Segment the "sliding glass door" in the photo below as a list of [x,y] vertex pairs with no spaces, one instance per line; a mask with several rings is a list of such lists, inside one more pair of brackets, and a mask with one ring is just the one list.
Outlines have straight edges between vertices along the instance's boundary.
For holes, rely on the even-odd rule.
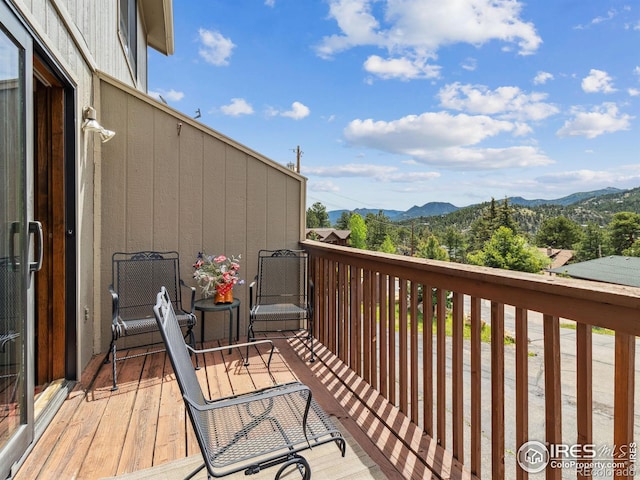
[[24,452],[33,438],[33,304],[33,282],[30,276],[38,267],[34,257],[38,257],[41,244],[37,222],[33,222],[32,162],[32,43],[30,37],[4,2],[0,0],[0,478],[6,478],[12,466]]

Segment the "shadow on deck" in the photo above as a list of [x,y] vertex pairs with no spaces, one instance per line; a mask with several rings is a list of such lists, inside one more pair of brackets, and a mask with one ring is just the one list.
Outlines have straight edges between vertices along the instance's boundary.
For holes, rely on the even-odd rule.
[[[129,358],[119,365],[118,391],[111,392],[111,367],[102,363],[103,356],[96,356],[84,372],[82,380],[73,390],[15,476],[14,480],[57,479],[94,479],[124,476],[128,479],[159,478],[179,478],[199,464],[201,457],[169,360],[164,353]],[[392,479],[469,478],[456,461],[450,458],[401,413],[319,343],[316,348],[316,363],[308,363],[308,352],[304,343],[295,338],[274,341],[277,348],[271,366],[271,376],[266,369],[267,348],[252,347],[249,367],[244,366],[243,352],[235,348],[231,354],[226,350],[204,355],[204,368],[197,371],[204,390],[213,398],[265,387],[271,384],[299,380],[308,385],[324,410],[335,419],[348,441],[347,457],[343,460],[332,443],[303,454],[309,461],[315,478],[388,478]],[[269,469],[251,478],[273,478],[275,470]],[[234,478],[245,478],[241,471]],[[207,478],[202,471],[198,478]]]

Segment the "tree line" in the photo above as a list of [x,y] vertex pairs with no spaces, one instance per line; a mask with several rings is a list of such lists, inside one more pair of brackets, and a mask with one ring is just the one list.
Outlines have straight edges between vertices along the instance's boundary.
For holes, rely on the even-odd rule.
[[[338,229],[351,231],[350,247],[462,263],[529,272],[539,272],[549,265],[550,259],[538,248],[569,249],[574,251],[574,261],[584,261],[610,255],[619,255],[640,257],[640,214],[630,211],[615,212],[604,225],[591,220],[582,225],[564,215],[552,215],[542,219],[534,231],[530,225],[522,226],[522,211],[517,212],[506,197],[501,203],[492,198],[475,216],[465,229],[457,227],[455,222],[448,223],[446,217],[460,215],[459,211],[430,221],[431,217],[394,222],[381,211],[376,214],[368,213],[363,217],[357,213],[344,211],[333,227]],[[328,228],[332,227],[326,207],[317,201],[307,211],[307,228]]]

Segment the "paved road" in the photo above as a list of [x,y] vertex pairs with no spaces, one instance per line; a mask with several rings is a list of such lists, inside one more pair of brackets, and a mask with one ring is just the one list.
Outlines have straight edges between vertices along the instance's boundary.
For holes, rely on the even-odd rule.
[[[613,444],[613,390],[614,336],[594,333],[592,337],[593,363],[593,424],[594,444],[610,448]],[[543,328],[542,315],[536,312],[529,312],[528,323],[529,351],[529,439],[545,441]],[[574,329],[561,328],[560,336],[561,350],[562,418],[563,441],[571,445],[576,442],[576,333]],[[515,441],[515,346],[507,345],[505,349],[505,459],[508,479],[515,475],[515,456],[518,446]],[[491,454],[490,449],[491,429],[490,366],[491,350],[489,344],[482,344],[482,433],[485,441],[483,445],[483,476],[490,478],[491,466]],[[470,351],[469,342],[465,342],[464,383],[466,390],[470,384]],[[513,307],[505,307],[505,331],[515,332],[515,315]],[[490,301],[482,301],[482,319],[490,324]],[[465,424],[470,424],[470,397],[467,390],[465,394]],[[636,366],[636,399],[640,399],[640,369]],[[640,432],[640,408],[636,408],[635,432]],[[465,431],[465,452],[469,452],[470,430]],[[450,355],[447,366],[447,375],[449,382],[451,377]],[[575,478],[575,472],[565,472],[564,477]],[[450,403],[451,386],[448,382],[447,397]],[[451,421],[451,408],[448,404],[448,426]],[[468,298],[465,303],[465,313],[470,312]],[[447,438],[447,445],[451,445],[451,438]],[[422,356],[421,347],[417,355]],[[465,462],[470,462],[467,455]]]

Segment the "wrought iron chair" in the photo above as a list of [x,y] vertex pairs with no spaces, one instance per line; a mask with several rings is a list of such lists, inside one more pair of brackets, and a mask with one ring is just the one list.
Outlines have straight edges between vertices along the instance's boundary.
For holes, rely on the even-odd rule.
[[[188,335],[190,344],[195,348],[195,337],[193,329],[196,323],[196,316],[194,312],[195,288],[187,286],[180,277],[178,252],[172,251],[166,252],[142,251],[133,253],[117,252],[112,255],[112,284],[108,287],[112,297],[112,338],[109,350],[105,359],[106,364],[111,356],[113,366],[113,390],[117,390],[117,361],[157,352],[161,350],[116,358],[117,342],[120,337],[158,332],[158,328],[153,311],[157,293],[163,286],[168,289],[173,299],[179,325],[186,329],[185,339]],[[181,295],[183,287],[189,290],[188,308],[184,308]]]
[[248,342],[254,341],[256,333],[280,333],[296,331],[304,331],[310,343],[311,356],[309,361],[314,362],[313,315],[313,283],[308,274],[308,255],[305,251],[297,250],[282,249],[278,250],[260,250],[258,257],[258,272],[254,280],[250,285],[250,313],[248,331]]
[[[311,389],[298,382],[277,385],[252,392],[212,400],[205,398],[194,370],[189,352],[195,354],[215,351],[228,348],[227,346],[202,350],[195,350],[185,343],[167,290],[163,287],[158,294],[154,312],[162,336],[192,425],[205,463],[185,478],[192,478],[206,466],[208,478],[225,476],[244,470],[246,475],[257,473],[265,468],[281,465],[275,476],[277,480],[288,467],[296,465],[305,480],[312,478],[309,464],[298,452],[330,442],[335,442],[344,457],[346,445],[341,433],[336,429],[331,420],[312,397]],[[270,340],[262,340],[254,343],[270,343],[272,348],[268,363],[269,369],[274,346]],[[248,344],[235,344],[234,348],[243,347]]]

